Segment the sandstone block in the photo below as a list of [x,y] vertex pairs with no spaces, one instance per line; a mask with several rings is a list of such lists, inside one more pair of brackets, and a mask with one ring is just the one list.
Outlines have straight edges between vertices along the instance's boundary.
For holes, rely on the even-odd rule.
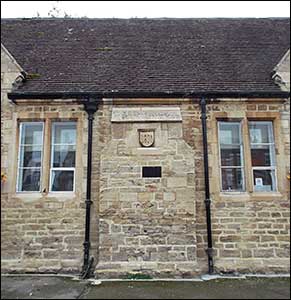
[[254,249],[254,257],[264,258],[268,258],[269,256],[269,258],[274,257],[274,250],[272,249]]
[[192,235],[179,235],[171,234],[173,235],[169,235],[167,239],[167,244],[172,245],[194,245],[196,241],[195,242],[195,237]]
[[169,177],[171,178],[167,178],[167,185],[169,188],[174,187],[183,187],[187,186],[187,177]]

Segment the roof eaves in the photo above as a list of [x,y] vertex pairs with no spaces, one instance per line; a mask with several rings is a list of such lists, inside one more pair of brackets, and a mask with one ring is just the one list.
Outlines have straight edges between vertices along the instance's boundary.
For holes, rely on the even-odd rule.
[[221,97],[230,98],[259,98],[257,97],[266,98],[290,98],[290,91],[260,91],[256,92],[242,91],[229,92],[213,91],[205,91],[203,92],[193,92],[188,93],[184,92],[12,92],[8,93],[8,98],[13,101],[20,99],[35,99],[39,100],[44,99],[48,100],[49,99],[73,99],[102,98],[173,98],[171,99],[180,98],[198,98],[196,97],[215,98]]

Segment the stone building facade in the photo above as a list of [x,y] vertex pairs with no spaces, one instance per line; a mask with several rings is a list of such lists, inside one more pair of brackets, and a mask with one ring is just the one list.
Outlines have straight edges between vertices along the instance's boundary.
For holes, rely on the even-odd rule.
[[[111,278],[131,276],[139,274],[155,277],[193,277],[207,272],[207,244],[208,238],[205,205],[205,178],[202,123],[199,93],[188,96],[158,96],[153,93],[146,96],[111,96],[98,97],[98,109],[93,119],[90,230],[90,255],[94,260],[91,271],[99,278]],[[4,44],[1,48],[1,171],[8,179],[1,183],[1,272],[71,273],[82,272],[88,174],[88,116],[78,94],[75,98],[73,92],[65,98],[58,95],[45,97],[36,89],[37,97],[30,88],[30,82],[38,82],[38,77],[27,74],[25,68],[12,54],[13,46],[5,48],[5,33]],[[288,273],[290,265],[290,182],[287,177],[290,169],[290,52],[284,52],[273,67],[274,93],[230,94],[224,93],[207,96],[207,131],[214,272],[269,273]],[[52,175],[55,170],[52,164],[54,149],[55,125],[64,122],[75,124],[74,165],[74,189],[70,191],[53,191]],[[42,129],[41,172],[38,191],[19,191],[19,174],[21,167],[21,152],[27,145],[22,142],[23,129],[21,123],[44,123]],[[272,174],[272,186],[264,187],[265,180],[261,170],[254,167],[254,149],[251,132],[257,133],[258,126],[252,132],[252,122],[260,122],[272,129],[268,134],[270,147],[268,159],[274,162],[263,170]],[[243,176],[224,170],[224,159],[230,159],[234,152],[222,151],[222,139],[228,139],[230,130],[222,137],[221,128],[235,123],[234,128],[239,128],[240,146],[234,146],[235,155],[243,163],[238,167]],[[231,185],[242,185],[236,191]]]

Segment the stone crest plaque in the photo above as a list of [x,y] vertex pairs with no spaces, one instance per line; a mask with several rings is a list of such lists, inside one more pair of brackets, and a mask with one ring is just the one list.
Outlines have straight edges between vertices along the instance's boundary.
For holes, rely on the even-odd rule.
[[155,134],[154,130],[139,130],[139,141],[142,147],[152,147],[154,145],[155,139]]

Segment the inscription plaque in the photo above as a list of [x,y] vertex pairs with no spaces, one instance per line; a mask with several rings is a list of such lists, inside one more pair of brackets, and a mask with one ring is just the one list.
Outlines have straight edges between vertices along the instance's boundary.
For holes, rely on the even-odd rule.
[[182,120],[181,112],[179,107],[172,107],[168,108],[162,107],[152,107],[130,108],[132,107],[127,108],[123,108],[113,107],[111,122],[170,122],[172,121],[181,122]]

